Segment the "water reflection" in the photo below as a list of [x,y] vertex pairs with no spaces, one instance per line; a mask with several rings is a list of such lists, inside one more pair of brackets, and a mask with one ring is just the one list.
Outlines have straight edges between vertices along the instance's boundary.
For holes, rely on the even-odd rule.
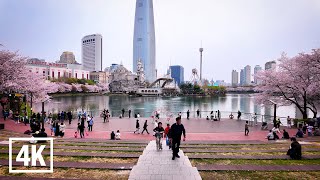
[[[231,111],[236,113],[239,109],[245,116],[245,113],[252,113],[263,114],[273,116],[273,107],[267,106],[262,106],[254,102],[254,96],[246,94],[227,94],[226,96],[220,97],[174,97],[170,98],[166,97],[132,97],[120,95],[102,96],[97,95],[83,96],[77,96],[55,97],[50,101],[52,102],[45,103],[45,111],[49,112],[68,111],[72,111],[74,112],[84,110],[91,113],[95,116],[99,115],[103,109],[109,109],[112,116],[119,116],[122,108],[126,110],[131,109],[132,111],[132,115],[139,112],[141,116],[150,117],[155,110],[159,111],[162,117],[172,114],[175,115],[182,111],[184,117],[188,109],[191,112],[190,117],[196,117],[196,110],[199,109],[202,111],[201,116],[205,117],[210,114],[210,111],[217,111],[218,109],[222,112],[222,116],[228,116]],[[292,106],[287,106],[277,108],[277,116],[287,117],[288,116],[295,117],[295,108]],[[36,104],[34,108],[35,111],[41,111],[41,104]]]

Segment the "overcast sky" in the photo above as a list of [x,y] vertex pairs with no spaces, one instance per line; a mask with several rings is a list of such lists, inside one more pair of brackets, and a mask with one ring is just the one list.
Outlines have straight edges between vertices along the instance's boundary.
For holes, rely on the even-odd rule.
[[[252,69],[257,64],[264,67],[264,62],[278,58],[282,52],[287,52],[291,56],[303,51],[308,53],[311,49],[320,47],[320,0],[197,0],[154,0],[155,27],[156,39],[156,61],[158,72],[163,74],[169,65],[182,65],[185,69],[185,80],[189,80],[191,76],[191,68],[199,68],[199,49],[201,42],[204,49],[203,56],[203,77],[209,79],[231,81],[231,69],[239,70],[246,65],[251,65]],[[132,71],[132,55],[135,0],[0,0],[0,43],[4,45],[6,49],[18,51],[24,56],[41,58],[50,61],[57,61],[63,51],[71,51],[75,53],[77,61],[81,63],[81,38],[87,34],[100,33],[103,37],[103,68],[113,63],[118,63],[122,62],[125,67]]]

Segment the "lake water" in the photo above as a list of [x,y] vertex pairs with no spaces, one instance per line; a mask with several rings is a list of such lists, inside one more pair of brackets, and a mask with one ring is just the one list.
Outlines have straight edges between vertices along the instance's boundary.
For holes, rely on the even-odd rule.
[[[243,119],[249,118],[250,115],[245,113],[255,113],[265,115],[264,117],[260,116],[258,118],[260,122],[263,117],[268,121],[272,120],[273,112],[273,106],[264,106],[255,103],[254,99],[255,95],[253,94],[228,94],[221,97],[132,97],[121,95],[98,95],[76,96],[71,96],[55,97],[49,102],[45,103],[45,112],[71,111],[75,112],[83,110],[90,113],[94,116],[98,116],[103,109],[109,109],[112,116],[117,117],[120,115],[122,107],[126,110],[131,109],[133,114],[139,112],[142,117],[150,117],[156,110],[160,112],[161,117],[168,117],[171,113],[175,116],[178,112],[182,112],[185,117],[187,109],[191,112],[190,116],[195,118],[195,110],[200,109],[202,117],[206,117],[212,111],[220,110],[223,118],[229,116],[230,112],[236,113],[239,109],[243,114]],[[288,116],[292,117],[296,117],[296,110],[294,106],[277,107],[277,116],[283,117],[283,119]],[[36,104],[33,110],[40,112],[41,110],[41,104]]]

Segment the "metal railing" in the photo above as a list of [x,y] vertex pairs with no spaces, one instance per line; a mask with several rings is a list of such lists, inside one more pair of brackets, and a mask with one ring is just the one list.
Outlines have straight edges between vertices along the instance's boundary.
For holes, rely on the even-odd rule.
[[[105,109],[93,110],[89,110],[79,109],[81,110],[74,111],[72,112],[73,118],[77,118],[79,114],[83,114],[84,112],[94,117],[101,116],[101,115],[104,110]],[[182,117],[183,118],[187,118],[187,112],[185,111],[167,111],[165,112],[159,112],[160,116],[160,118],[174,118],[178,117],[178,113],[181,113]],[[131,118],[134,118],[135,114],[139,113],[141,118],[151,118],[155,116],[156,112],[157,111],[142,111],[132,110],[131,113]],[[273,123],[274,116],[269,115],[257,114],[256,115],[256,121],[258,122],[262,122]],[[250,125],[254,123],[255,123],[254,114],[255,113],[241,112],[241,115],[240,120],[250,121],[249,122]],[[226,119],[230,119],[229,116],[232,113],[234,121],[235,120],[237,120],[238,112],[226,111],[220,111],[220,117]],[[110,118],[111,117],[120,117],[121,114],[122,116],[122,110],[116,109],[117,110],[111,109],[109,109]],[[199,118],[205,118],[207,117],[211,118],[211,111],[200,111],[199,114]],[[287,125],[287,117],[281,117],[277,116],[276,119],[280,118],[280,122],[284,125]],[[198,118],[197,113],[196,111],[190,111],[189,117],[192,118]],[[124,117],[128,117],[128,110],[125,110]],[[217,118],[217,111],[213,111],[213,116]],[[47,112],[47,117],[48,115],[51,112]],[[54,112],[51,113],[58,113],[58,111]]]

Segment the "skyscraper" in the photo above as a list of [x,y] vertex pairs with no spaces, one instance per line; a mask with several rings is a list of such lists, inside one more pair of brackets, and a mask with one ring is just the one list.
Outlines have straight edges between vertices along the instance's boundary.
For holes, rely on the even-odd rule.
[[175,81],[175,82],[179,85],[183,83],[184,83],[184,69],[183,67],[179,65],[174,65],[176,66],[170,66],[171,76]]
[[92,71],[102,71],[102,36],[99,34],[91,34],[93,35],[89,35],[82,38],[82,63],[85,70]]
[[251,66],[248,65],[244,67],[244,76],[245,80],[244,84],[247,85],[249,85],[251,82]]
[[239,73],[235,70],[232,70],[232,83],[231,83],[233,87],[239,86],[238,85],[238,83],[239,79],[238,81],[239,76],[238,78],[239,74],[238,76]]
[[137,63],[140,58],[144,67],[145,76],[147,81],[152,82],[156,79],[156,66],[155,53],[156,55],[155,48],[155,34],[154,23],[153,4],[153,0],[136,0],[136,6],[134,26],[133,49],[133,72],[137,72]]
[[244,69],[241,69],[240,74],[240,84],[241,86],[245,85],[245,74]]
[[[262,70],[262,68],[258,65],[256,65],[254,69],[254,75],[257,75],[258,72]],[[256,78],[258,77],[254,76],[254,82],[255,84],[259,84],[261,82]]]

